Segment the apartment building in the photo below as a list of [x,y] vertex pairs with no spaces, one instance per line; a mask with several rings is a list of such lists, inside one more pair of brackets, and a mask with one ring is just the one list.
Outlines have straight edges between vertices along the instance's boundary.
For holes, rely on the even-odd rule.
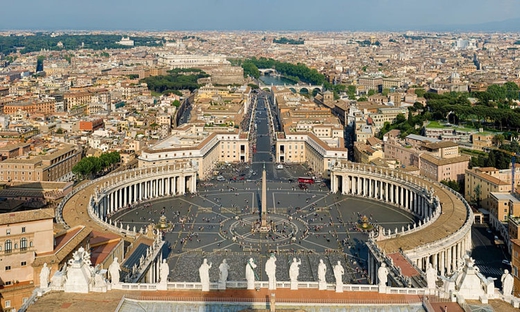
[[359,77],[358,81],[358,85],[366,87],[365,88],[365,90],[376,90],[374,91],[379,92],[382,90],[383,80],[381,77],[370,77],[367,76],[363,77]]
[[[491,197],[491,193],[506,193],[511,191],[511,169],[500,170],[493,167],[476,167],[478,168],[466,169],[465,174],[465,190],[464,195],[466,200],[471,201],[479,201],[482,208],[490,209],[492,200]],[[520,179],[520,171],[517,167],[515,174],[515,185],[517,186]]]
[[87,131],[92,132],[101,128],[105,125],[103,119],[99,118],[91,118],[86,120],[81,120],[79,123],[79,130],[82,131]]
[[56,110],[56,101],[50,97],[46,99],[38,100],[32,100],[21,102],[14,102],[5,104],[3,110],[5,115],[11,115],[15,114],[19,112],[24,112],[28,114],[40,113],[45,114],[53,114]]
[[1,271],[0,288],[1,296],[0,300],[3,311],[20,308],[21,306],[31,295],[34,285],[35,276],[33,266],[36,255],[52,252],[54,239],[53,232],[53,224],[54,212],[53,208],[42,209],[32,210],[0,214],[0,248],[1,260],[0,273]]
[[88,92],[68,92],[70,93],[65,93],[63,97],[64,101],[64,107],[65,111],[70,111],[74,107],[80,106],[84,106],[92,102],[92,93]]
[[30,151],[30,147],[31,145],[27,143],[21,143],[17,144],[11,144],[0,148],[0,160],[8,159],[9,158],[13,158],[24,155]]
[[12,182],[27,182],[50,181],[65,181],[71,179],[73,176],[71,172],[73,166],[81,160],[81,152],[76,146],[65,144],[49,150],[43,155],[31,156],[27,156],[19,158],[12,158],[6,159],[0,162],[0,177],[3,181]]
[[511,274],[513,275],[514,281],[513,294],[516,298],[520,296],[520,277],[519,273],[520,263],[520,240],[518,239],[511,239],[511,246],[512,244],[511,253]]
[[446,158],[444,157],[437,157],[428,153],[422,153],[419,157],[419,167],[421,175],[436,181],[450,180],[460,182],[464,181],[464,177],[465,171],[468,167],[470,158],[469,156],[458,156]]
[[360,163],[369,164],[378,158],[381,159],[385,157],[382,146],[382,141],[374,137],[371,138],[367,139],[366,143],[358,142],[354,142],[354,157],[355,161]]

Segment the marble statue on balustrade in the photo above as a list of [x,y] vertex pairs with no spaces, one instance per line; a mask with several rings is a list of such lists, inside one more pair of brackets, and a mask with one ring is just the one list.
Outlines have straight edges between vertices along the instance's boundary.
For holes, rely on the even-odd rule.
[[[160,284],[166,284],[168,281],[169,270],[169,266],[165,258],[163,261],[160,267]],[[208,279],[209,281],[209,276]]]
[[246,265],[246,272],[245,272],[247,283],[247,288],[248,290],[252,290],[255,289],[255,274],[254,270],[257,266],[254,262],[253,258],[250,258],[247,264]]
[[55,272],[52,277],[50,281],[50,288],[53,290],[62,290],[63,287],[66,281],[67,270],[67,266],[68,265],[64,264],[61,270]]
[[110,265],[108,269],[108,271],[110,275],[111,281],[111,285],[118,285],[120,282],[120,269],[121,271],[120,265],[118,261],[118,257],[114,257],[113,261]]
[[49,282],[50,270],[46,263],[44,263],[40,273],[40,288],[44,289],[48,288]]
[[209,269],[213,266],[210,262],[208,265],[207,259],[204,259],[203,262],[199,268],[199,273],[200,279],[202,286],[202,291],[209,291],[210,289]]
[[506,269],[501,277],[502,287],[502,291],[504,296],[510,296],[512,295],[513,287],[514,280],[512,275],[511,275],[507,269]]
[[496,279],[497,278],[488,277],[487,278],[485,281],[485,288],[486,294],[488,297],[493,298],[495,294],[495,291],[494,282]]
[[386,268],[386,263],[382,263],[378,270],[378,276],[379,282],[378,284],[380,293],[385,293],[388,279],[388,276],[389,272],[387,266]]
[[299,267],[302,263],[301,259],[299,260],[298,260],[295,258],[293,258],[293,260],[290,266],[289,273],[291,284],[291,290],[297,290],[298,288],[298,281],[299,271]]
[[91,288],[92,291],[99,292],[105,292],[111,288],[107,282],[105,278],[105,277],[107,270],[103,269],[102,270],[99,264],[94,268],[93,277],[93,282]]
[[378,277],[379,281],[378,285],[381,286],[386,286],[387,284],[388,278],[388,274],[389,272],[386,266],[386,263],[382,263],[379,269],[378,270]]
[[221,264],[219,266],[219,275],[218,288],[221,289],[226,289],[226,284],[228,276],[229,270],[229,266],[227,263],[226,259],[223,259]]
[[341,261],[337,261],[337,263],[334,267],[333,270],[336,283],[336,292],[343,292],[343,281],[344,269],[341,264]]
[[276,258],[274,254],[271,254],[270,258],[266,261],[265,267],[265,271],[268,278],[269,284],[268,290],[276,290]]
[[326,279],[326,274],[327,268],[325,264],[322,259],[319,260],[318,271],[318,276],[319,290],[326,290],[327,286]]
[[428,266],[426,270],[426,277],[427,285],[428,289],[434,289],[436,288],[437,274],[437,270],[433,268],[431,263],[428,263]]

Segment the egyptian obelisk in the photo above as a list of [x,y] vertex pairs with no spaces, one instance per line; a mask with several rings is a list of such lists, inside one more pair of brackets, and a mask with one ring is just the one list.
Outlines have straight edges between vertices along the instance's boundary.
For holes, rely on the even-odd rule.
[[261,221],[261,228],[266,228],[267,224],[266,218],[267,214],[267,203],[266,182],[266,174],[265,163],[264,163],[262,175],[262,184],[261,205],[261,217],[260,215]]

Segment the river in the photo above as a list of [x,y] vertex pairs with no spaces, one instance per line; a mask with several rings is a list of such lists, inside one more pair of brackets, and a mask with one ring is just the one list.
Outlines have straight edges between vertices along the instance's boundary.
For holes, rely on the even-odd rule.
[[294,82],[290,80],[280,76],[276,76],[264,75],[259,78],[264,84],[269,85],[284,85],[284,84],[288,85],[292,85],[296,84]]

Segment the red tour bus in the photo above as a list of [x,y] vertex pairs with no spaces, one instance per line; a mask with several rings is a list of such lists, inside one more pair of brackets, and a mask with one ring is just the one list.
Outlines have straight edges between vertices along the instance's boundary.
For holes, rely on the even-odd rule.
[[310,177],[299,177],[298,179],[298,183],[314,184],[315,181],[314,178]]

